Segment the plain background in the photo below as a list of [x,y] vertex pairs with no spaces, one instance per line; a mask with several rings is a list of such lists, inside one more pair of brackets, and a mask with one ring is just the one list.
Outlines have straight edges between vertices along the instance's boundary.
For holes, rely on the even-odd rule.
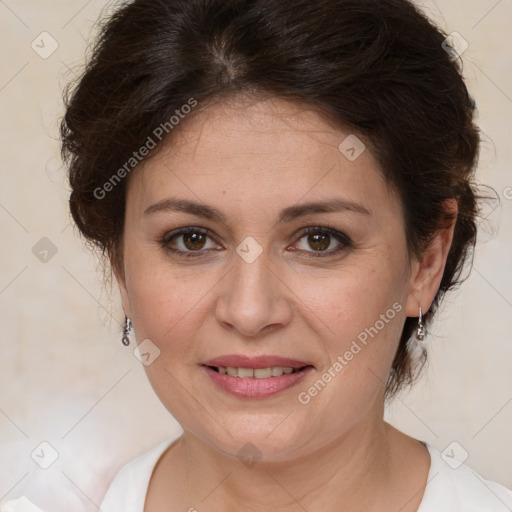
[[[122,316],[116,292],[105,288],[95,259],[76,236],[67,211],[68,188],[59,155],[58,122],[62,112],[61,91],[83,62],[98,15],[106,3],[94,0],[0,0],[0,20],[2,47],[2,67],[0,73],[1,145],[0,229],[2,235],[0,281],[0,500],[26,495],[35,503],[51,511],[96,510],[108,484],[122,463],[160,442],[177,436],[182,430],[154,396],[141,365],[133,355],[133,343],[126,349],[120,342]],[[512,1],[445,0],[422,4],[443,30],[459,32],[470,45],[463,55],[468,86],[476,100],[484,139],[479,169],[479,180],[494,187],[502,202],[490,215],[490,222],[483,222],[472,274],[459,291],[449,296],[428,340],[430,363],[414,391],[400,395],[386,413],[392,424],[442,450],[454,442],[457,454],[468,454],[467,463],[484,476],[512,488],[512,143],[512,66]],[[42,454],[41,441],[47,441],[58,453],[57,461],[46,470],[36,465],[30,453]],[[39,44],[39,53],[51,50],[51,40],[41,32],[48,32],[59,47],[45,60],[30,45]],[[49,250],[46,262],[40,260],[43,249]]]

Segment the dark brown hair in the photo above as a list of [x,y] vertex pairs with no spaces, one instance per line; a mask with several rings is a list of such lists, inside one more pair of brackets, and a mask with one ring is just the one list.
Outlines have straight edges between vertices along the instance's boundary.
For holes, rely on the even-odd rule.
[[[427,326],[444,293],[460,282],[461,271],[475,244],[477,203],[472,181],[480,139],[473,119],[475,107],[462,78],[460,64],[443,48],[446,35],[406,0],[137,0],[125,4],[104,22],[84,74],[66,93],[66,113],[61,125],[62,154],[69,167],[71,215],[84,237],[110,259],[113,268],[122,273],[121,237],[123,232],[126,183],[129,177],[126,163],[137,149],[145,145],[156,128],[166,123],[170,134],[169,118],[193,99],[201,106],[237,95],[257,95],[261,92],[292,101],[305,102],[367,140],[389,184],[396,189],[403,205],[408,247],[412,254],[421,255],[434,233],[452,219],[444,201],[454,197],[459,204],[454,236],[442,281],[430,311],[424,316]],[[412,383],[421,365],[413,360],[407,346],[418,320],[407,318],[386,390],[389,398],[404,385]],[[126,171],[103,198],[98,192],[124,166]]]

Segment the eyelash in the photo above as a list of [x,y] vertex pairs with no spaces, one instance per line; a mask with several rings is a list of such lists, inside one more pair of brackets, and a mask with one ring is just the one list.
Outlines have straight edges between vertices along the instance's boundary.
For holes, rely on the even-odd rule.
[[[347,249],[353,247],[352,241],[344,234],[332,228],[328,225],[318,225],[306,228],[301,233],[297,240],[298,241],[312,233],[319,234],[328,235],[334,238],[340,243],[339,247],[333,250],[325,251],[307,251],[296,249],[298,251],[309,255],[305,257],[316,258],[323,258],[335,256]],[[167,234],[159,240],[160,245],[166,250],[171,252],[181,257],[198,257],[205,256],[204,251],[211,251],[212,249],[190,251],[184,251],[170,247],[169,243],[180,236],[191,233],[197,233],[213,238],[208,229],[191,226]]]

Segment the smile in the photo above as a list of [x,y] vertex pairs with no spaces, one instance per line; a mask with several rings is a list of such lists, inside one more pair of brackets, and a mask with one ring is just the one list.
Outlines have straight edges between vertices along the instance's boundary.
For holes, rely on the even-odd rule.
[[[252,363],[242,362],[239,357],[230,360],[232,365],[234,361],[247,366],[238,366],[216,364],[211,364],[213,360],[199,366],[217,390],[239,398],[266,398],[284,391],[296,385],[314,370],[313,366],[307,363],[288,360],[285,364],[293,364],[294,366],[268,365],[262,357],[256,363],[253,358]],[[277,363],[275,357],[272,362]],[[281,360],[282,365],[284,360]]]
[[220,366],[218,367],[209,367],[221,374],[226,374],[235,377],[246,379],[254,378],[258,379],[262,379],[282,376],[284,374],[289,374],[296,373],[303,368],[281,367],[277,366],[273,367],[261,368],[253,369],[255,368],[233,367],[224,367]]

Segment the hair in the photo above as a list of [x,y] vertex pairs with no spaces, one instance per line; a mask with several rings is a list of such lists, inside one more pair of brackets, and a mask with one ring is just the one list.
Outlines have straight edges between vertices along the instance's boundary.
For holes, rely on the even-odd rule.
[[[447,200],[456,199],[458,207],[453,239],[440,286],[424,321],[428,326],[445,292],[460,283],[462,270],[472,254],[476,238],[477,197],[473,177],[478,157],[479,134],[474,122],[475,105],[465,86],[460,62],[444,49],[447,35],[408,0],[172,0],[136,0],[124,4],[104,22],[83,75],[65,90],[66,113],[61,123],[62,155],[69,168],[71,216],[85,239],[122,275],[122,239],[128,171],[126,164],[161,125],[172,135],[169,119],[192,100],[203,106],[240,95],[251,97],[263,93],[288,101],[305,103],[343,127],[348,127],[368,142],[389,185],[397,192],[403,207],[407,244],[410,253],[420,256],[436,232],[454,221],[453,211],[447,207]],[[427,355],[413,357],[409,344],[418,319],[407,317],[385,391],[388,398],[416,379]]]

